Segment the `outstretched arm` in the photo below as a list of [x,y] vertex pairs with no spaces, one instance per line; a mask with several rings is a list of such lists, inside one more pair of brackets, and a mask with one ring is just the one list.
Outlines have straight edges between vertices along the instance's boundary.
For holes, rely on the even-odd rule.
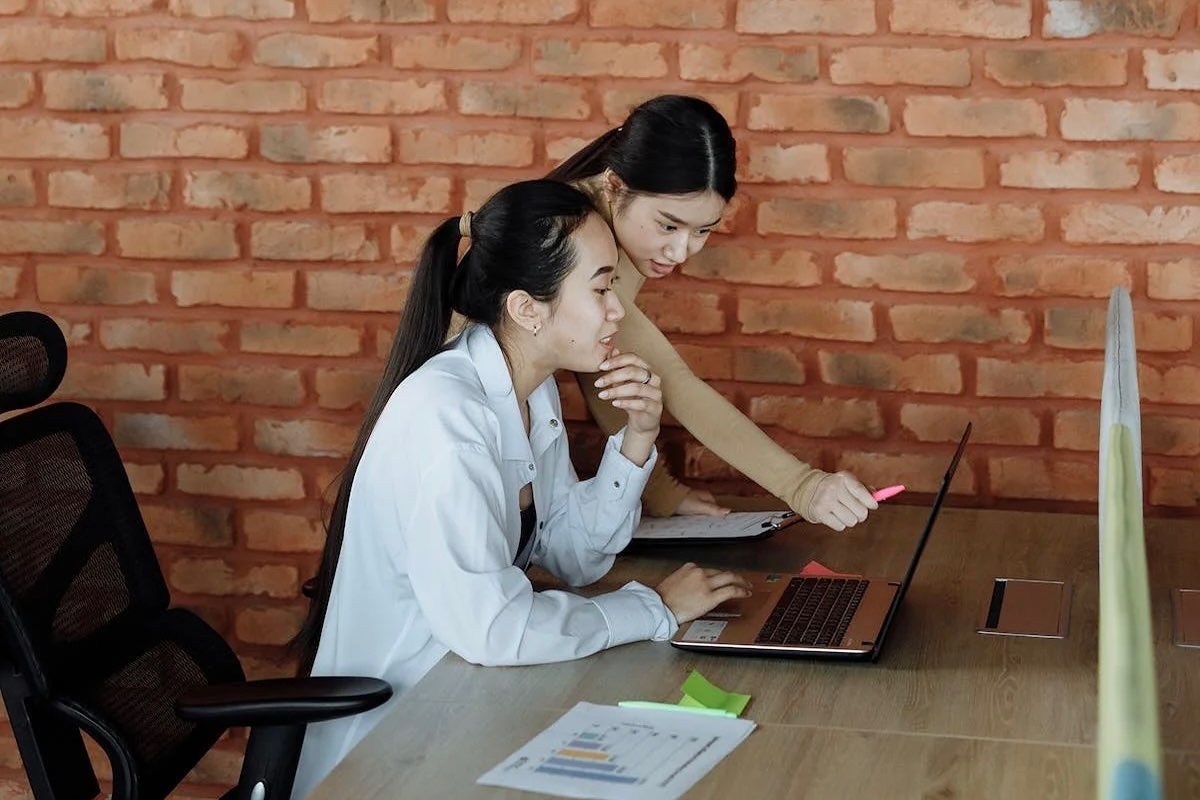
[[801,461],[776,443],[735,407],[693,373],[664,335],[632,302],[626,302],[626,315],[622,322],[618,340],[622,349],[638,353],[661,376],[665,406],[672,416],[716,455],[786,503],[806,520],[823,524],[838,530],[865,519],[866,511],[878,507],[866,488],[849,473],[841,472],[833,474],[816,469]]

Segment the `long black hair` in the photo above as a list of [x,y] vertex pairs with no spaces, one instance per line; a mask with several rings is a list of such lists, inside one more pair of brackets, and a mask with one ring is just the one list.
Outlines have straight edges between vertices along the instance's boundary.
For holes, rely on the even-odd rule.
[[736,143],[727,122],[711,104],[701,98],[679,95],[662,95],[647,101],[635,108],[621,126],[605,133],[549,173],[548,179],[571,182],[596,175],[610,168],[632,192],[681,196],[711,189],[728,202],[736,192]]
[[[326,612],[342,544],[353,479],[372,431],[392,393],[411,374],[445,346],[453,312],[497,330],[503,318],[505,299],[511,291],[523,290],[538,301],[553,302],[578,258],[571,236],[593,210],[587,196],[564,183],[548,180],[517,182],[498,191],[476,213],[447,219],[434,230],[424,247],[411,282],[409,294],[379,384],[368,407],[347,464],[342,473],[328,522],[326,541],[315,585],[315,593],[306,620],[291,645],[301,652],[301,674],[310,670]],[[459,261],[458,254],[463,229],[469,234],[469,247]]]

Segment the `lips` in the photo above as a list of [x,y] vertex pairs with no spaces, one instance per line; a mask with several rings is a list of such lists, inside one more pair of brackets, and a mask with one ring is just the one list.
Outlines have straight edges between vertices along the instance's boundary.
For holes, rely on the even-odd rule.
[[674,263],[665,263],[654,260],[651,260],[651,266],[654,272],[664,276],[669,274],[675,270],[679,265]]
[[601,344],[605,349],[612,349],[615,345],[615,340],[616,332],[615,332],[599,340]]

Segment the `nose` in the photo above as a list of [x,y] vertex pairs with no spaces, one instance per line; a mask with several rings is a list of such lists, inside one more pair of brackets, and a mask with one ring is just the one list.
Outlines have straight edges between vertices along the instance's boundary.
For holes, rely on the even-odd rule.
[[685,260],[688,254],[688,243],[689,235],[687,231],[683,230],[679,230],[672,235],[667,241],[664,247],[664,255],[673,263],[680,263]]
[[616,322],[622,319],[626,313],[622,303],[614,291],[609,291],[606,296],[609,300],[609,305],[606,317],[608,320]]

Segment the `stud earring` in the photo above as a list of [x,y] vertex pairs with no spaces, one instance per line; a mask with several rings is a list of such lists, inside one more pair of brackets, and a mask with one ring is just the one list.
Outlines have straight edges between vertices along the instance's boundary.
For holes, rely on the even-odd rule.
[[540,329],[540,325],[535,324],[532,329],[532,332],[535,337],[537,336]]

